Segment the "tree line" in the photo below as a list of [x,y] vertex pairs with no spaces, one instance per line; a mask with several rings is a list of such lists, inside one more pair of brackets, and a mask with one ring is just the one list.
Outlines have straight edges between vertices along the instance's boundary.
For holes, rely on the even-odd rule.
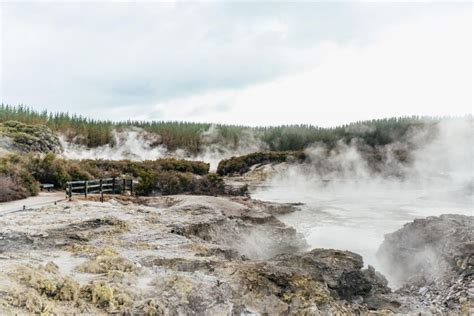
[[[349,141],[356,137],[361,139],[367,144],[371,146],[385,145],[396,140],[403,140],[411,129],[423,127],[427,124],[435,124],[440,118],[430,117],[410,116],[360,121],[335,127],[326,128],[310,125],[290,125],[259,127],[203,123],[195,123],[175,121],[143,121],[131,120],[115,122],[108,120],[98,120],[64,112],[37,111],[28,106],[20,105],[16,106],[0,104],[0,122],[11,121],[11,120],[34,125],[40,124],[45,125],[54,131],[62,134],[70,141],[90,147],[95,147],[109,144],[113,146],[115,142],[113,135],[114,129],[118,130],[137,127],[154,134],[160,135],[161,142],[155,145],[165,145],[169,150],[184,149],[191,153],[198,153],[202,148],[210,143],[217,143],[231,146],[238,143],[240,138],[245,134],[251,133],[271,151],[288,151],[301,150],[315,143],[322,143],[328,146],[333,146],[339,141]],[[211,140],[202,137],[212,126],[215,132]]]

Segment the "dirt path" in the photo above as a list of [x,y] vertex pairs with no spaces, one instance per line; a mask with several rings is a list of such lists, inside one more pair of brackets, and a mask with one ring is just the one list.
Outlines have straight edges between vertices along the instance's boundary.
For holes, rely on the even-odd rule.
[[25,209],[32,209],[40,207],[47,204],[52,204],[56,201],[65,199],[64,192],[41,192],[38,196],[30,197],[25,199],[7,202],[0,203],[0,216],[6,214],[22,210],[25,205]]

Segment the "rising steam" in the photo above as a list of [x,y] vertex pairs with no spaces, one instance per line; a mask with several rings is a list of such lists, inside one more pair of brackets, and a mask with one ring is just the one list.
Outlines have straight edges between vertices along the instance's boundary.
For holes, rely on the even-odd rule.
[[[366,262],[384,272],[384,267],[380,266],[375,256],[375,252],[382,242],[385,234],[393,232],[415,218],[451,213],[473,215],[473,163],[474,159],[473,118],[469,117],[464,119],[444,119],[433,128],[412,131],[407,139],[378,149],[382,157],[375,169],[367,158],[367,147],[357,140],[347,144],[340,142],[332,151],[322,145],[316,145],[308,149],[311,164],[287,165],[277,169],[281,171],[270,178],[264,187],[256,189],[252,196],[259,199],[281,202],[301,202],[305,203],[300,212],[282,216],[281,220],[294,227],[305,235],[308,242],[312,247],[346,249],[362,254]],[[401,163],[396,154],[409,149],[410,155],[408,161]],[[391,279],[392,284],[396,284],[396,280]]]
[[[258,132],[247,129],[242,131],[237,140],[231,143],[221,137],[216,126],[212,125],[208,130],[201,134],[202,145],[200,149],[200,154],[191,157],[191,158],[204,161],[210,163],[211,170],[215,171],[219,162],[224,159],[227,159],[233,156],[238,156],[256,152],[268,150],[268,146],[258,137]],[[190,156],[183,155],[185,158]]]
[[102,159],[119,160],[123,159],[138,160],[152,160],[164,157],[166,154],[166,148],[158,144],[162,141],[159,135],[148,133],[141,129],[137,128],[127,128],[129,129],[119,131],[113,130],[114,145],[109,144],[95,148],[91,148],[66,141],[64,137],[61,138],[61,142],[64,149],[63,155],[67,158],[72,159]]
[[215,171],[220,160],[259,151],[263,151],[268,149],[267,145],[262,142],[255,131],[247,130],[243,130],[239,138],[232,142],[229,141],[220,136],[219,131],[215,125],[211,125],[209,129],[200,134],[201,146],[198,154],[194,154],[182,149],[170,151],[163,145],[161,145],[161,136],[151,133],[139,128],[133,127],[121,130],[113,130],[113,145],[108,144],[94,148],[90,148],[67,141],[64,136],[60,139],[64,150],[63,154],[66,158],[73,159],[101,159],[120,160],[124,159],[135,160],[152,160],[167,157],[171,157],[195,160],[200,160],[209,163],[211,171]]
[[[322,144],[315,144],[306,150],[310,161],[303,164],[282,164],[275,168],[278,172],[268,179],[264,186],[255,190],[251,195],[258,199],[281,202],[305,202],[300,212],[281,216],[282,220],[304,234],[311,247],[346,249],[362,254],[366,262],[384,272],[384,267],[379,265],[375,257],[375,252],[383,240],[384,234],[393,232],[415,218],[451,213],[473,215],[473,164],[474,158],[473,117],[461,119],[445,119],[434,125],[426,124],[425,128],[410,130],[402,140],[375,149],[356,138],[348,143],[340,141],[333,147],[329,148]],[[230,143],[220,136],[217,128],[213,126],[201,134],[200,154],[194,155],[183,150],[169,151],[161,144],[161,138],[136,127],[114,132],[114,144],[91,149],[63,141],[64,155],[69,158],[78,159],[92,158],[141,160],[162,158],[168,156],[206,161],[211,164],[211,170],[215,170],[219,161],[230,157],[268,149],[257,134],[249,130],[244,132],[240,138]],[[358,130],[350,132],[364,134],[372,127],[357,126]],[[392,284],[396,284],[397,280],[391,279]]]

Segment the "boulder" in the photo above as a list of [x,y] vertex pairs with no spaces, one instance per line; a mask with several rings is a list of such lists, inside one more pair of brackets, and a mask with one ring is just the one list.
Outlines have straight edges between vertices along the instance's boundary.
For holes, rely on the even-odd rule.
[[327,285],[332,295],[337,299],[352,300],[359,297],[365,298],[377,294],[385,294],[391,292],[387,285],[388,283],[384,276],[377,272],[370,265],[367,269],[363,269],[363,260],[361,256],[353,252],[331,249],[314,249],[308,252],[288,254],[281,254],[271,259],[272,262],[276,262],[277,266],[284,266],[309,273],[316,280],[324,281]]
[[466,309],[473,308],[472,298],[469,293],[473,290],[474,278],[473,274],[474,260],[474,216],[454,215],[449,214],[436,217],[431,217],[415,220],[394,233],[386,235],[383,243],[378,250],[377,256],[390,275],[394,276],[402,286],[397,292],[403,295],[413,295],[425,306],[435,306],[438,311],[450,310],[462,313]]

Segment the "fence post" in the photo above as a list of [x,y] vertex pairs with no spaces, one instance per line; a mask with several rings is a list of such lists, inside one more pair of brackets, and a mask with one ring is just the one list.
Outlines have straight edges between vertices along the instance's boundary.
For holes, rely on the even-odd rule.
[[84,184],[84,193],[86,199],[87,197],[88,185],[88,181],[85,181]]
[[115,194],[115,190],[116,178],[114,177],[112,177],[112,194]]
[[132,196],[133,193],[133,179],[130,179],[130,192]]
[[123,181],[122,190],[122,194],[124,194],[126,190],[126,180],[124,177],[123,179],[122,183]]
[[99,188],[100,196],[100,200],[103,204],[103,184],[102,186],[103,182],[101,178],[99,181]]
[[66,194],[66,195],[69,199],[70,201],[72,197],[72,184],[70,183],[68,183],[68,188]]

